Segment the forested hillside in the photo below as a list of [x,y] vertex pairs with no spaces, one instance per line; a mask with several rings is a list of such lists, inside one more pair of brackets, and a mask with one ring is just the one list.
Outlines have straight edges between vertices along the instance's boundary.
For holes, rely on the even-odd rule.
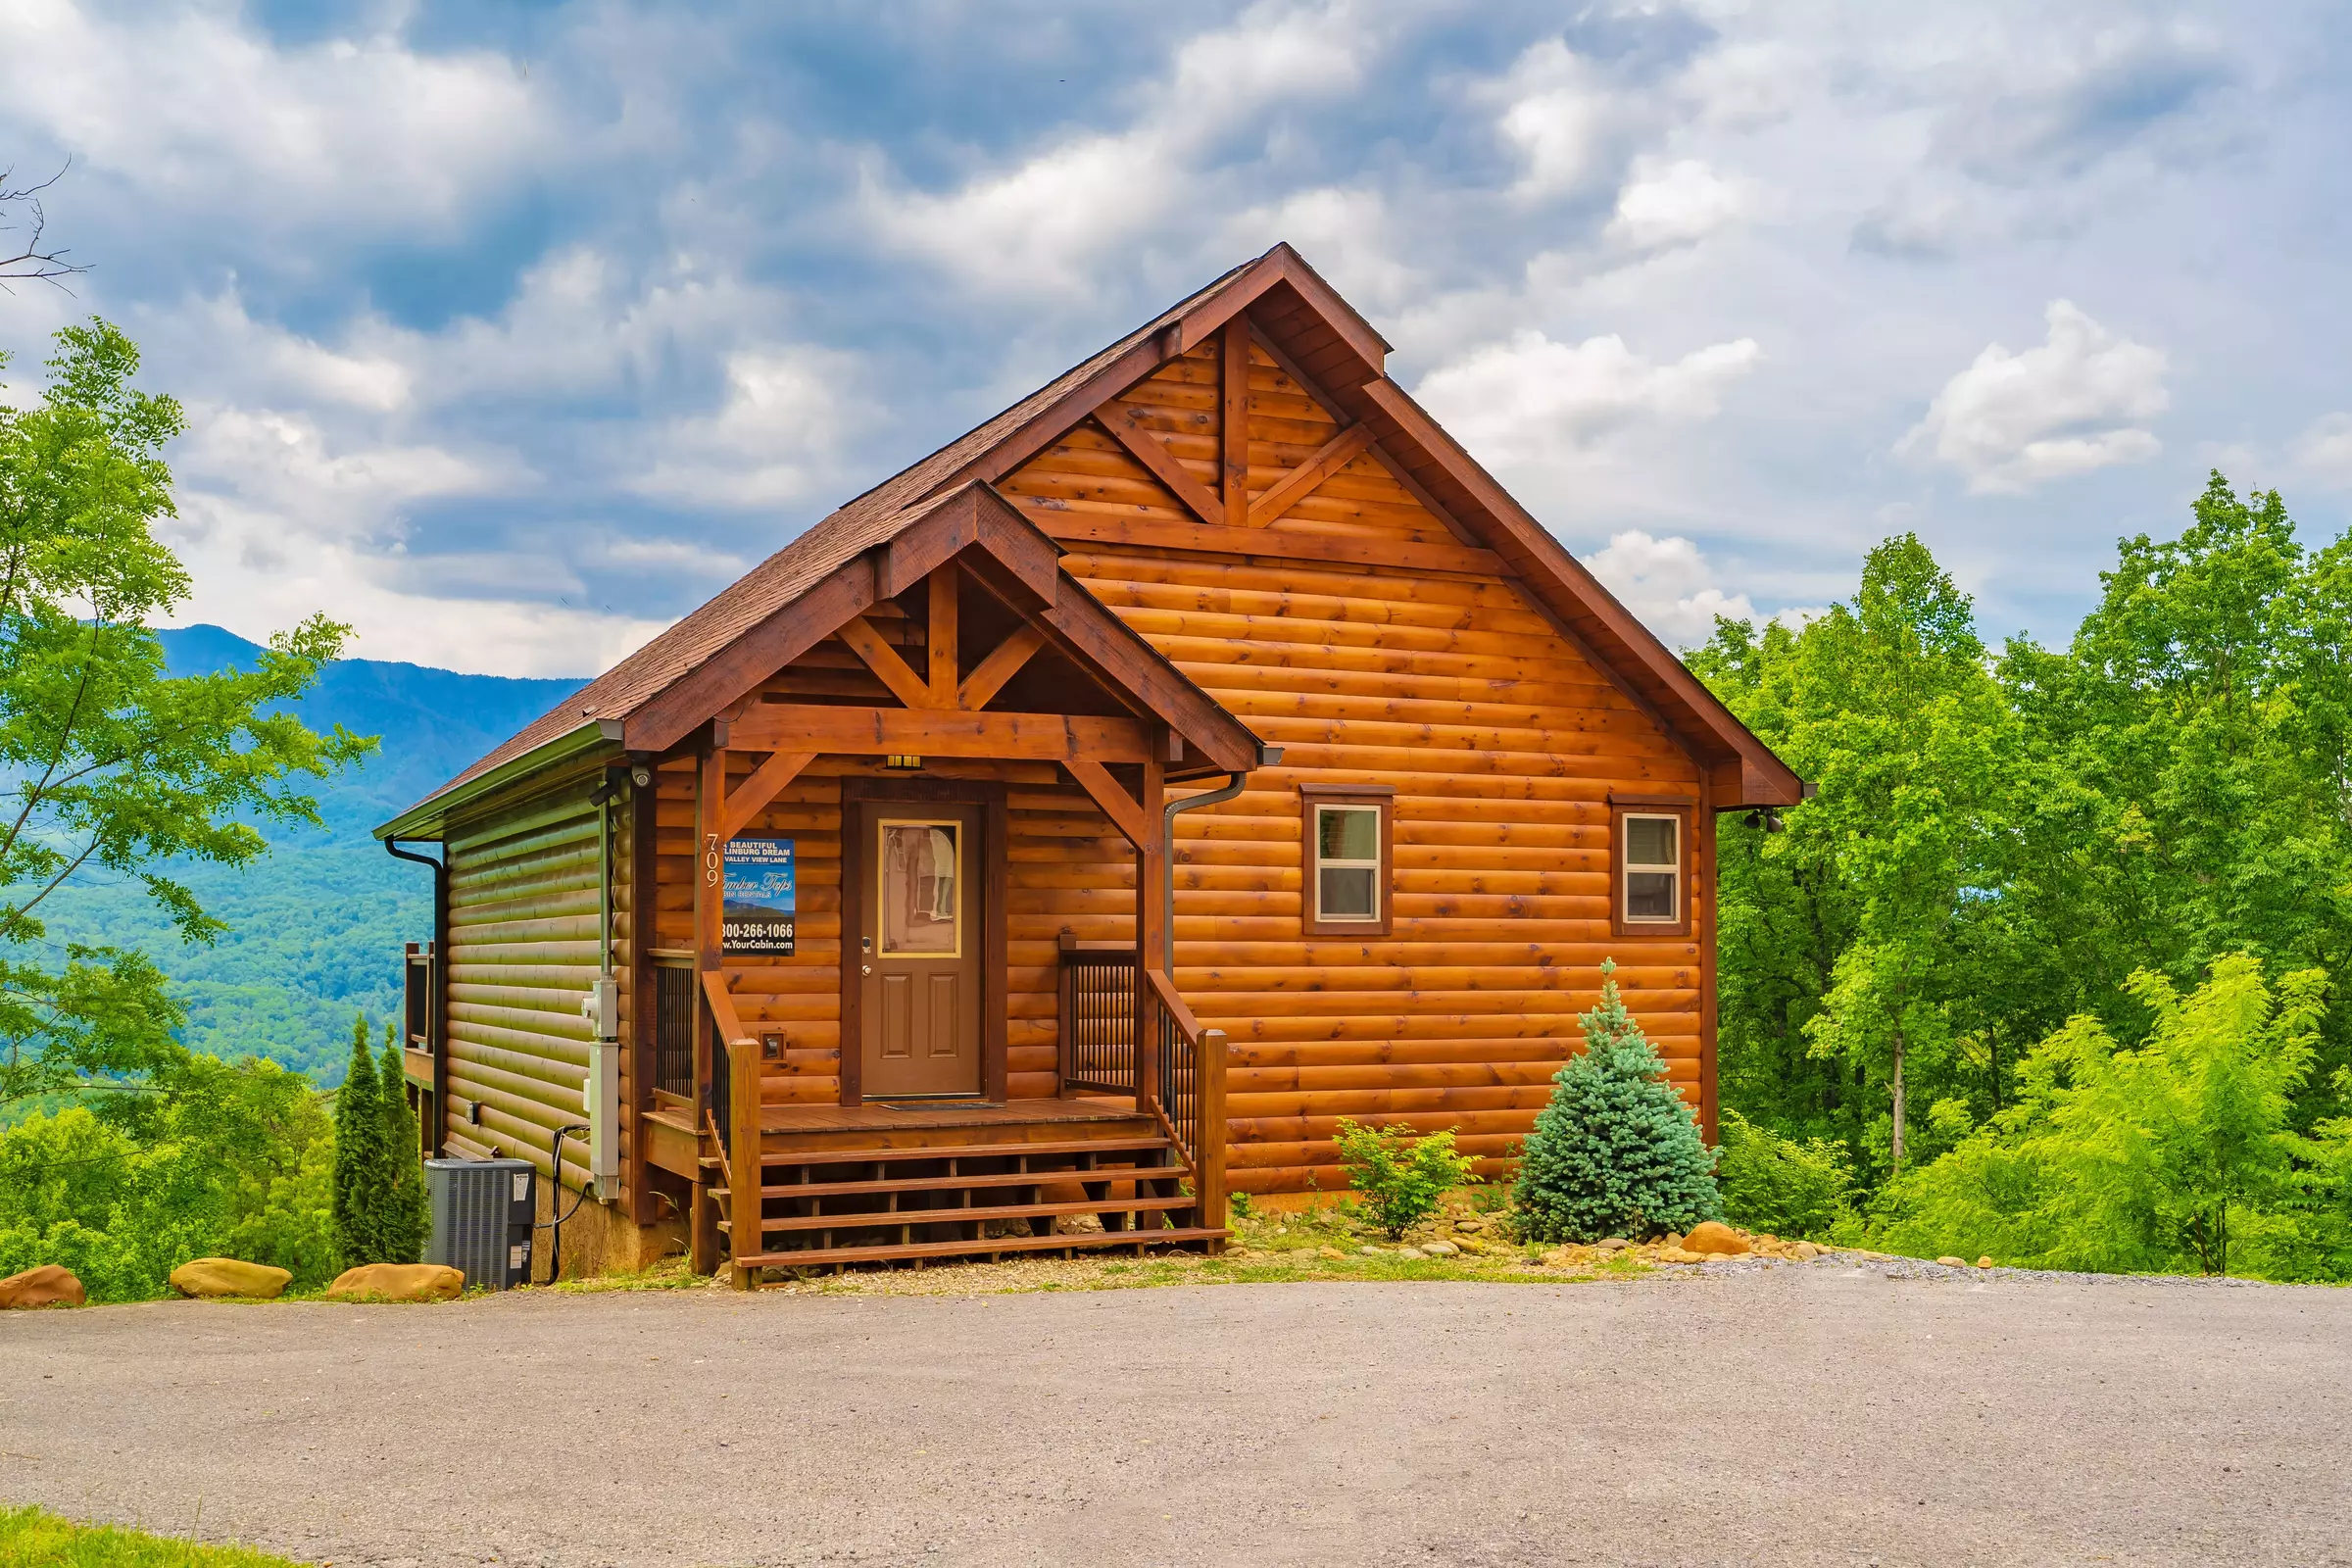
[[[430,937],[430,874],[388,856],[369,831],[555,705],[582,682],[471,675],[401,662],[348,660],[330,662],[298,711],[314,730],[339,723],[356,733],[382,737],[375,757],[318,791],[324,831],[270,830],[273,853],[248,869],[190,866],[175,872],[230,930],[210,947],[183,944],[139,885],[94,880],[71,886],[42,906],[51,943],[107,942],[152,955],[190,1007],[187,1045],[227,1057],[255,1052],[308,1072],[322,1086],[341,1081],[355,1007],[384,1017],[398,996],[400,944]],[[161,631],[172,675],[251,666],[261,649],[214,625]]]

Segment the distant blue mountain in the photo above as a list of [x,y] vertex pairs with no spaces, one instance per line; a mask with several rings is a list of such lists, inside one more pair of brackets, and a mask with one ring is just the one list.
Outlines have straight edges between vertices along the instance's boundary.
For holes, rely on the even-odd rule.
[[[469,674],[405,662],[348,660],[329,662],[298,710],[318,730],[338,722],[356,733],[383,737],[377,757],[319,796],[330,825],[371,828],[420,799],[586,684],[578,679],[530,679]],[[232,665],[250,666],[263,651],[259,646],[218,626],[204,624],[159,632],[172,674],[211,673]]]
[[[184,947],[136,883],[70,886],[42,906],[51,943],[91,942],[136,949],[155,956],[189,1008],[188,1044],[224,1056],[264,1054],[310,1072],[321,1086],[341,1081],[355,1013],[366,1011],[378,1031],[398,1002],[401,945],[430,937],[430,873],[389,857],[370,832],[580,688],[583,681],[472,675],[410,663],[352,660],[330,662],[296,710],[316,730],[339,722],[355,733],[381,736],[379,754],[346,775],[311,784],[325,824],[319,829],[265,828],[274,847],[265,859],[240,871],[196,864],[172,870],[230,931],[211,947]],[[263,650],[216,625],[161,631],[170,672],[179,676],[249,664]]]

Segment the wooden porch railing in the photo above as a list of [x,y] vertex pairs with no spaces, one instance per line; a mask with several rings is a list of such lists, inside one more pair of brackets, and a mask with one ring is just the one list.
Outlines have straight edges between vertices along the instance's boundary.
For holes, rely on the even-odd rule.
[[1226,1222],[1225,1162],[1225,1092],[1227,1038],[1223,1031],[1203,1028],[1161,970],[1144,967],[1140,990],[1134,948],[1107,943],[1081,943],[1062,940],[1060,1064],[1064,1090],[1130,1095],[1155,1114],[1187,1165],[1200,1204],[1200,1224],[1222,1228]]

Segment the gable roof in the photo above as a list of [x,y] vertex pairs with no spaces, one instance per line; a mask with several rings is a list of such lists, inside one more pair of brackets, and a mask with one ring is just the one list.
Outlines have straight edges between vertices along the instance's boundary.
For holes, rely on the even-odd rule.
[[1386,342],[1287,242],[1233,270],[963,435],[851,501],[377,832],[388,837],[434,801],[589,729],[631,750],[664,750],[739,692],[711,703],[688,721],[661,698],[687,686],[713,689],[713,662],[864,554],[890,543],[970,489],[1002,478],[1114,396],[1202,341],[1247,309],[1253,326],[1350,416],[1363,422],[1410,479],[1495,553],[1602,672],[1709,768],[1717,805],[1791,805],[1802,793],[1801,783],[1674,655],[1385,373]]

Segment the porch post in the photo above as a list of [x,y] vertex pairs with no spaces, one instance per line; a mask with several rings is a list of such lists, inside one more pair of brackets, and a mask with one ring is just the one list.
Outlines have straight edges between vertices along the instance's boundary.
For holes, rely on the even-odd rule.
[[[707,1123],[715,1072],[722,1069],[714,1045],[716,1031],[704,996],[704,976],[719,964],[719,923],[723,908],[723,858],[714,837],[723,806],[726,751],[713,746],[703,753],[697,772],[696,855],[693,884],[695,944],[697,953],[693,1039],[695,1118],[698,1145],[710,1135]],[[720,1260],[716,1203],[710,1196],[710,1184],[698,1175],[694,1189],[690,1228],[692,1268],[699,1274],[712,1274]]]
[[1161,967],[1166,934],[1160,894],[1168,868],[1159,833],[1164,792],[1165,726],[1154,724],[1148,731],[1150,744],[1142,766],[1141,814],[1146,830],[1137,843],[1136,867],[1137,1007],[1136,1069],[1138,1109],[1146,1109],[1159,1101],[1159,1005],[1142,976],[1142,969]]

